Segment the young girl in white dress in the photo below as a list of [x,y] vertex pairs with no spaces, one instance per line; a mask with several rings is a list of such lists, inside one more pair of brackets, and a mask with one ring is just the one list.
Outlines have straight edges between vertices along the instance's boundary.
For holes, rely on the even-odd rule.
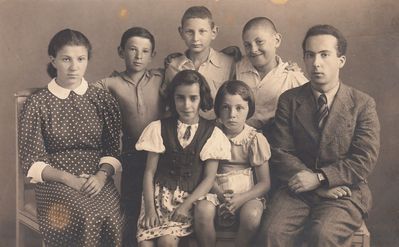
[[199,117],[199,109],[206,111],[212,109],[213,103],[209,87],[204,77],[195,70],[184,70],[178,72],[167,88],[167,103],[172,112],[171,117],[153,122],[146,127],[136,145],[136,149],[148,151],[148,155],[143,184],[143,201],[138,223],[137,239],[140,246],[177,246],[181,237],[186,236],[192,233],[192,209],[195,202],[201,197],[207,194],[215,181],[219,160],[229,160],[231,157],[229,141],[220,129],[214,125],[214,122]]
[[264,136],[255,129],[245,124],[246,120],[252,116],[255,110],[254,98],[251,90],[248,85],[241,81],[226,81],[219,89],[215,101],[215,112],[222,124],[222,130],[229,139],[231,144],[231,160],[220,162],[215,183],[210,194],[207,195],[204,200],[197,202],[195,210],[195,229],[198,242],[202,246],[215,246],[215,233],[214,218],[216,214],[219,223],[229,224],[228,217],[226,223],[226,216],[237,217],[239,221],[239,228],[235,243],[236,246],[244,247],[249,245],[259,226],[262,214],[265,208],[265,195],[270,188],[270,181],[268,160],[271,154],[268,142]]

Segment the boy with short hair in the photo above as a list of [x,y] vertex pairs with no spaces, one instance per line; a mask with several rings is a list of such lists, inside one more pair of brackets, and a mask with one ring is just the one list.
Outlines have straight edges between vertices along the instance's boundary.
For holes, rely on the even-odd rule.
[[[181,25],[178,29],[181,37],[184,41],[188,49],[185,53],[174,57],[167,57],[165,64],[165,77],[162,89],[164,91],[177,72],[187,69],[197,70],[199,72],[204,76],[208,83],[210,88],[212,97],[215,98],[217,91],[221,84],[232,77],[234,66],[234,59],[231,57],[221,52],[214,50],[211,46],[212,41],[215,39],[218,33],[218,28],[215,24],[211,12],[205,6],[193,6],[186,10],[181,21]],[[201,116],[208,119],[216,119],[213,110],[205,112],[201,112]]]
[[247,22],[244,27],[242,33],[242,37],[245,49],[246,55],[241,61],[236,64],[236,78],[245,82],[250,86],[253,91],[255,99],[256,109],[253,117],[247,120],[248,124],[258,129],[262,129],[265,135],[268,136],[273,122],[279,96],[288,89],[302,85],[308,81],[301,71],[291,64],[284,62],[276,53],[277,48],[280,46],[282,38],[281,34],[277,32],[275,25],[271,20],[265,17],[255,17]]
[[94,85],[110,92],[117,100],[121,109],[122,119],[122,154],[121,159],[123,169],[121,183],[121,200],[126,218],[126,223],[123,235],[123,246],[137,246],[136,229],[138,217],[140,209],[143,183],[143,177],[146,161],[146,153],[142,151],[137,151],[134,146],[144,128],[152,121],[159,119],[163,116],[163,104],[159,92],[163,77],[163,70],[157,69],[149,69],[148,67],[156,53],[155,50],[155,40],[152,34],[146,29],[142,27],[132,27],[123,33],[118,50],[119,57],[125,61],[125,71],[121,72],[114,71],[111,76],[98,81]]

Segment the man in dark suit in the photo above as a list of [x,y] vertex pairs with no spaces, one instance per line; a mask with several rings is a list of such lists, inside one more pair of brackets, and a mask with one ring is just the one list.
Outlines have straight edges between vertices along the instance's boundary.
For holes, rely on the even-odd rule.
[[318,25],[309,29],[302,44],[306,69],[311,80],[302,86],[287,91],[280,97],[275,119],[275,126],[272,136],[272,170],[275,176],[271,179],[278,179],[281,185],[273,196],[263,225],[261,234],[266,246],[272,247],[279,246],[285,247],[298,246],[303,239],[307,240],[309,246],[327,247],[332,246],[350,246],[352,234],[362,225],[363,218],[371,207],[371,193],[367,184],[367,178],[376,164],[380,144],[379,137],[380,128],[374,100],[369,96],[342,83],[338,74],[345,63],[346,41],[340,31],[330,25]]

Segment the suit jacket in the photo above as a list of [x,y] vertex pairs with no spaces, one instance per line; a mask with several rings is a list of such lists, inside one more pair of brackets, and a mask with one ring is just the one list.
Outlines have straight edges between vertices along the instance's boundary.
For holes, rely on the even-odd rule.
[[347,185],[352,189],[352,197],[343,199],[351,199],[365,214],[371,208],[371,193],[367,184],[367,178],[375,166],[379,152],[380,142],[379,134],[380,128],[378,117],[376,111],[375,101],[368,95],[341,83],[330,110],[328,117],[325,122],[324,129],[320,132],[317,127],[315,118],[317,110],[316,102],[309,82],[299,87],[287,91],[281,95],[276,113],[274,130],[272,135],[272,153],[271,164],[277,178],[286,185],[289,179],[301,170],[322,171],[327,178],[329,187],[334,187],[340,185]]

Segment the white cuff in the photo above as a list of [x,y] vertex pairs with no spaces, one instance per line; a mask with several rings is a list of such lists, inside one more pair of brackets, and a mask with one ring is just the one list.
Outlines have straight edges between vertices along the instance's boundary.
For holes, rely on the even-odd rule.
[[115,174],[116,172],[120,172],[122,171],[122,167],[120,161],[117,159],[111,156],[105,156],[100,159],[99,166],[104,163],[111,164],[109,165],[113,166]]
[[32,165],[28,171],[27,177],[30,178],[31,178],[30,183],[39,183],[44,182],[42,178],[42,172],[46,166],[50,165],[41,161],[40,162],[36,162],[32,164]]

